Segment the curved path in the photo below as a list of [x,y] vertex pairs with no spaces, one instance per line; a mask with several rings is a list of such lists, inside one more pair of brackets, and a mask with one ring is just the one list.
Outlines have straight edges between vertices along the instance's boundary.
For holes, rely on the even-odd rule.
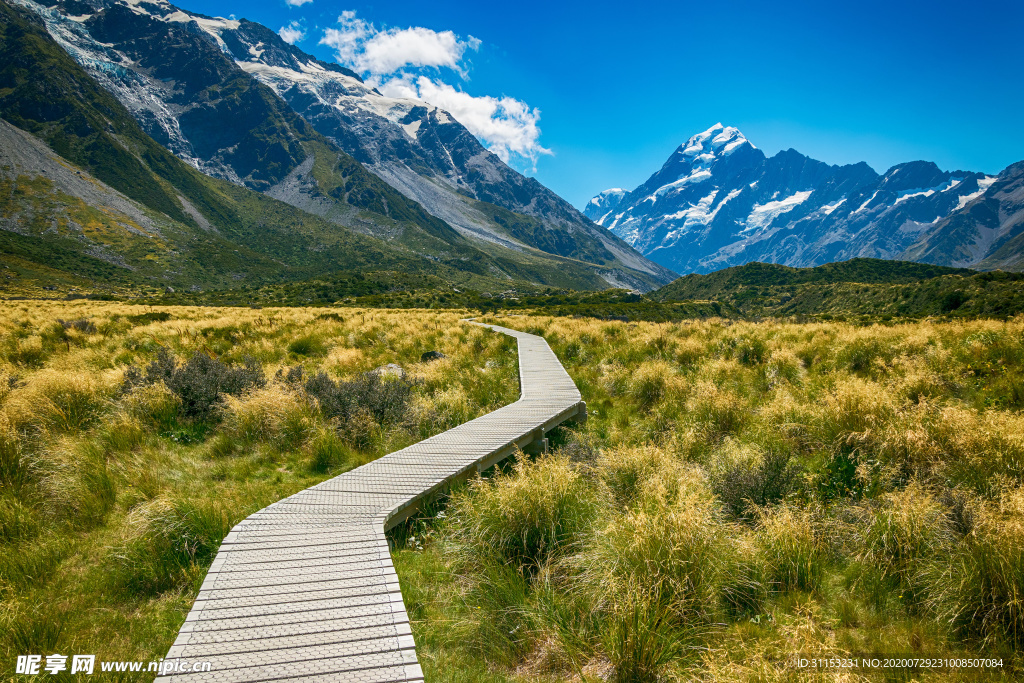
[[520,448],[545,447],[544,432],[569,419],[585,419],[586,409],[578,390],[542,337],[491,325],[485,326],[518,339],[521,398],[514,403],[281,500],[241,521],[225,538],[196,599],[164,664],[190,668],[194,662],[210,662],[210,671],[203,673],[167,673],[156,680],[162,683],[281,681],[344,681],[363,682],[422,681],[423,677],[384,531],[408,518],[425,502],[451,485],[499,462]]

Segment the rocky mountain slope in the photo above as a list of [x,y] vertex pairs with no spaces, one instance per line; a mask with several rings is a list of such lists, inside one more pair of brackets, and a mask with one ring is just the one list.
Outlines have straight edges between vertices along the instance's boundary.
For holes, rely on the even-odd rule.
[[905,252],[906,257],[920,261],[945,265],[967,265],[981,269],[1024,270],[1024,162],[1019,162],[1006,168],[982,194],[973,198],[958,210],[938,222],[922,238]]
[[[339,271],[390,270],[524,282],[541,282],[563,287],[600,288],[606,283],[595,266],[533,250],[517,253],[516,260],[489,254],[397,192],[310,129],[299,148],[320,163],[326,156],[336,165],[311,170],[344,190],[354,221],[372,225],[372,231],[350,229],[246,187],[200,173],[148,136],[122,104],[88,75],[51,37],[37,15],[0,1],[0,257],[7,275],[76,284],[84,277],[92,282],[195,288],[231,288],[309,278]],[[368,234],[385,228],[396,236],[388,241]]]
[[[973,171],[941,171],[934,163],[919,161],[897,165],[880,176],[864,163],[833,167],[789,149],[768,158],[736,129],[718,124],[684,142],[649,180],[629,193],[616,189],[600,193],[585,207],[585,213],[654,260],[680,272],[708,272],[757,260],[803,267],[860,257],[920,260],[944,265],[994,267],[992,257],[1005,264],[1014,263],[1012,237],[1019,232],[1019,198],[1003,179],[1010,169],[998,178]],[[959,215],[974,211],[980,216],[968,229]],[[1001,191],[1001,209],[984,204]],[[1006,244],[1007,254],[996,258],[993,249]],[[1006,221],[1017,221],[1018,228],[1006,227]]]
[[[602,230],[540,184],[509,169],[445,112],[416,101],[388,99],[367,86],[352,71],[317,60],[288,44],[267,28],[245,20],[223,19],[187,12],[160,0],[61,0],[51,6],[30,0],[12,0],[41,16],[50,34],[88,73],[129,110],[146,132],[180,158],[205,173],[265,193],[332,222],[388,240],[403,239],[405,246],[433,256],[416,225],[454,246],[467,237],[492,257],[517,261],[543,259],[545,253],[594,264],[590,271],[607,284],[623,284],[644,289],[670,280],[673,274],[643,258],[622,241]],[[411,225],[396,233],[392,225],[363,218],[367,208],[390,217],[409,218]]]

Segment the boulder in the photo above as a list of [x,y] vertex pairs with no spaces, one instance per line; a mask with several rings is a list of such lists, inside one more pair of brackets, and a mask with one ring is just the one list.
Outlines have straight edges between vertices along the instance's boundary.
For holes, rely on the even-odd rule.
[[377,368],[372,371],[375,374],[381,377],[395,377],[399,379],[404,379],[406,373],[401,366],[392,363]]
[[435,350],[431,350],[426,352],[421,355],[420,362],[424,363],[436,360],[446,358],[445,354]]

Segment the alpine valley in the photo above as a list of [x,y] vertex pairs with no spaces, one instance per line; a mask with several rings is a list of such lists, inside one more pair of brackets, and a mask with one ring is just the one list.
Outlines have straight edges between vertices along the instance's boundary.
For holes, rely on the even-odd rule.
[[860,257],[903,260],[984,270],[1024,270],[1024,162],[1014,163],[996,176],[967,171],[942,171],[934,162],[916,161],[897,165],[880,175],[865,163],[834,167],[789,149],[768,158],[735,128],[717,124],[680,145],[658,172],[634,190],[612,189],[600,193],[587,204],[584,213],[659,264],[682,273],[705,273],[752,262],[770,262],[795,267],[808,267]]
[[425,273],[460,282],[601,289],[618,286],[647,291],[670,281],[676,274],[642,256],[622,239],[595,224],[543,185],[516,172],[488,150],[447,112],[419,101],[386,98],[349,70],[305,54],[259,23],[193,14],[160,0],[61,0],[55,5],[26,0],[0,0],[0,253],[7,279],[87,286],[104,281],[197,289],[253,286],[306,279],[343,271]]

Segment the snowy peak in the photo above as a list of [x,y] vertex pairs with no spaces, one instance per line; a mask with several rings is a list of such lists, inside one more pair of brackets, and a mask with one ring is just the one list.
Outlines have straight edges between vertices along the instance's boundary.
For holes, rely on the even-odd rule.
[[623,198],[628,194],[627,190],[620,188],[610,188],[600,193],[590,200],[587,205],[587,209],[602,212],[616,208]]
[[737,129],[719,123],[689,138],[673,152],[659,171],[630,193],[604,191],[588,204],[584,213],[655,261],[678,272],[705,272],[754,261],[773,262],[802,268],[855,257],[898,258],[948,217],[987,200],[993,181],[983,174],[964,171],[946,172],[927,160],[896,165],[880,176],[864,163],[842,166],[829,165],[788,148],[768,158]]
[[714,126],[688,139],[677,151],[677,155],[685,157],[700,157],[704,155],[719,156],[727,156],[744,146],[754,147],[736,127],[724,127],[722,123],[716,123]]
[[589,201],[583,210],[584,215],[591,219],[599,225],[608,226],[613,220],[613,214],[615,210],[629,193],[627,190],[620,188],[610,188],[598,194]]

